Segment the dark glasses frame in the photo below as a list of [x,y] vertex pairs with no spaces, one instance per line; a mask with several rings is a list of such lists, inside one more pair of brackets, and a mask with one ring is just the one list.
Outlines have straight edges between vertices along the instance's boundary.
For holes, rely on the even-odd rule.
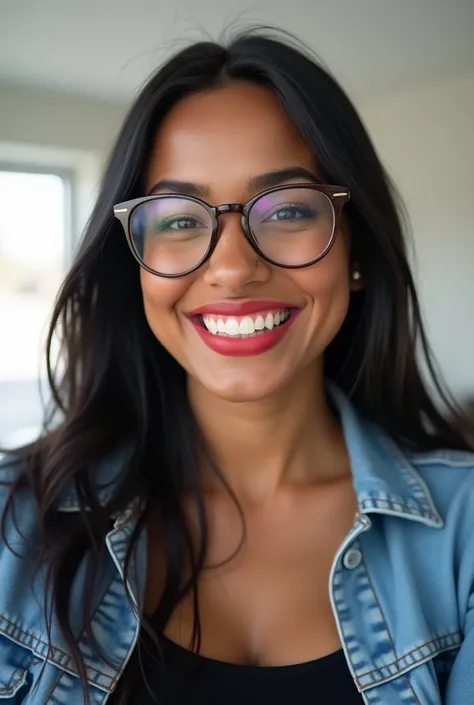
[[[305,183],[289,184],[268,189],[258,194],[244,204],[231,203],[212,206],[197,197],[174,193],[162,193],[134,199],[117,204],[113,207],[115,216],[121,223],[124,229],[127,241],[133,255],[141,267],[154,275],[169,278],[176,278],[192,273],[200,267],[210,258],[218,243],[220,234],[219,216],[225,213],[240,213],[242,232],[255,252],[263,259],[273,265],[287,269],[299,269],[311,266],[325,257],[334,244],[343,207],[350,199],[350,190],[342,186]],[[328,197],[333,211],[333,229],[328,244],[320,255],[309,262],[299,265],[286,265],[271,259],[260,248],[251,230],[249,223],[250,212],[254,204],[266,195],[295,188],[313,190],[317,191]],[[185,271],[177,274],[165,274],[157,271],[145,264],[134,244],[130,228],[130,220],[136,208],[148,201],[170,198],[192,201],[204,207],[211,218],[212,229],[207,250],[197,264]]]

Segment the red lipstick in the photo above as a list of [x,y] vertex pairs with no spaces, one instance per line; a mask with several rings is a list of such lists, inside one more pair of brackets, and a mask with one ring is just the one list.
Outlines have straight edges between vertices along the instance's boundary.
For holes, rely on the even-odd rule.
[[[264,300],[243,302],[219,302],[196,308],[188,314],[188,318],[201,339],[211,350],[225,356],[253,356],[261,354],[275,347],[285,336],[302,310],[293,304]],[[271,330],[267,327],[260,329],[249,335],[227,335],[210,331],[203,321],[203,317],[211,316],[215,319],[219,317],[223,319],[234,318],[241,318],[255,314],[260,314],[264,320],[269,312],[286,311],[287,318]]]

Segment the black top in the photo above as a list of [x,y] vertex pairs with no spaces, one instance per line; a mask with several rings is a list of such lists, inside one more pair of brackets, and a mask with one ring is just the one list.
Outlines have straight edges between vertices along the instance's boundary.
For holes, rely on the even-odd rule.
[[288,666],[268,667],[246,666],[227,663],[192,654],[168,639],[163,638],[163,666],[145,666],[149,686],[154,694],[153,700],[144,684],[132,699],[133,705],[194,705],[198,704],[209,705],[263,705],[267,703],[274,705],[349,705],[361,705],[363,701],[355,686],[347,666],[342,650],[310,662]]

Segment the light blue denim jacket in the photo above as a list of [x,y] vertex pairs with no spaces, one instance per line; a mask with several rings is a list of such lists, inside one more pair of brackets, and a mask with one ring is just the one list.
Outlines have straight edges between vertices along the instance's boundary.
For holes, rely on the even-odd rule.
[[[329,593],[347,663],[365,703],[372,705],[474,705],[474,454],[442,450],[416,456],[401,452],[379,429],[360,417],[342,394],[333,389],[334,401],[339,410],[351,461],[359,508],[352,527],[336,554],[330,575]],[[84,702],[79,678],[57,625],[53,622],[50,649],[42,615],[43,593],[42,573],[37,574],[31,587],[33,565],[0,545],[0,704],[75,705]],[[122,580],[124,558],[134,522],[132,511],[124,512],[106,538],[109,559],[94,596],[93,632],[106,654],[117,664],[115,668],[93,656],[85,633],[75,619],[81,603],[81,567],[73,588],[70,616],[86,663],[91,704],[103,705],[115,687],[138,639],[138,626]],[[129,575],[137,577],[128,585],[137,604],[142,603],[146,568],[146,533],[142,534]],[[35,538],[35,506],[27,494],[17,497],[16,516],[24,537]],[[123,465],[123,454],[119,453],[96,468],[97,482],[103,486],[117,477]],[[12,545],[24,554],[31,550],[11,526],[7,528]],[[13,477],[19,468],[19,461],[6,457],[0,475]],[[58,510],[64,513],[78,511],[74,493],[67,495]],[[3,505],[6,489],[0,489],[0,509]],[[445,695],[440,694],[439,683],[447,683]],[[111,486],[100,491],[103,499]]]

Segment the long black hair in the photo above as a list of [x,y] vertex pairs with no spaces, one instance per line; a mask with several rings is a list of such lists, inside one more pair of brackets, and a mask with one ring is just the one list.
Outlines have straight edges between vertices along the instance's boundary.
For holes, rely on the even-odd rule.
[[[153,505],[160,515],[166,579],[154,623],[157,634],[163,630],[179,601],[187,594],[195,595],[206,552],[206,525],[203,496],[197,480],[196,455],[201,438],[187,402],[184,372],[153,335],[144,316],[138,266],[129,251],[119,223],[113,216],[113,204],[145,194],[143,177],[156,132],[169,109],[185,95],[237,79],[253,81],[273,91],[331,182],[350,188],[351,199],[346,211],[352,235],[352,255],[362,270],[365,290],[352,297],[347,318],[325,355],[325,374],[349,396],[356,408],[399,443],[421,451],[442,446],[468,450],[469,442],[456,422],[460,413],[441,384],[428,346],[407,254],[396,195],[352,103],[334,79],[301,47],[285,36],[260,31],[245,32],[223,45],[207,41],[185,48],[164,64],[144,86],[124,122],[103,177],[98,199],[72,266],[58,295],[48,340],[48,367],[53,407],[40,440],[22,452],[28,459],[25,471],[12,488],[7,512],[21,483],[31,488],[38,509],[41,553],[54,599],[57,618],[81,677],[86,681],[84,664],[69,622],[68,606],[73,578],[85,553],[90,554],[90,567],[84,588],[84,621],[90,624],[92,607],[90,597],[94,572],[106,558],[103,549],[105,535],[110,529],[110,517],[124,510],[137,497],[141,512],[127,552],[130,559]],[[100,504],[89,470],[126,440],[131,452],[112,497]],[[198,544],[191,538],[182,508],[183,488],[191,488],[199,511],[201,529]],[[72,487],[76,490],[82,510],[59,530],[57,504],[64,489]],[[126,703],[133,671],[122,677],[117,702]],[[196,609],[194,634],[199,644],[199,617]],[[428,387],[436,389],[440,402],[434,402]],[[185,566],[191,565],[191,575],[183,584]],[[59,340],[59,357],[52,354]],[[431,380],[424,382],[421,367]]]

